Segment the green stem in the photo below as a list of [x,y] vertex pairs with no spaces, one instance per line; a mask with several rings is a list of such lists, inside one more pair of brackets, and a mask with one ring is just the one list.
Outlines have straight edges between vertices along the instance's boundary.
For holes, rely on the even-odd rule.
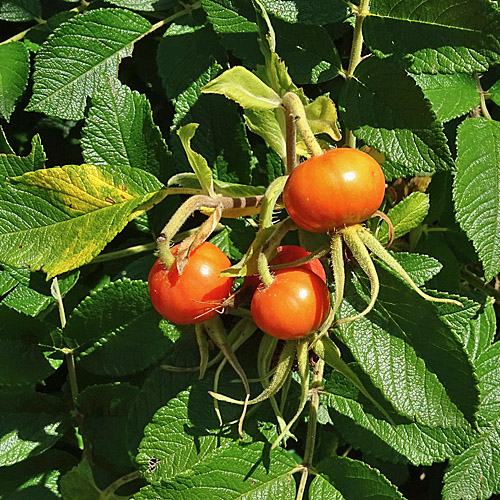
[[476,72],[474,72],[474,76],[476,83],[478,92],[480,95],[480,106],[483,116],[490,120],[492,120],[492,118],[487,108],[485,94],[485,92],[482,87],[480,80],[479,74]]
[[494,298],[498,302],[500,302],[500,291],[496,289],[492,286],[484,282],[482,278],[477,275],[466,268],[462,268],[462,276],[475,288],[481,291]]
[[[355,70],[361,59],[363,44],[363,39],[362,26],[365,18],[368,14],[369,10],[369,0],[361,0],[359,6],[356,10],[356,19],[354,29],[353,38],[348,68],[345,74],[345,78],[349,79],[353,77]],[[356,147],[356,138],[350,129],[346,129],[346,143],[349,147],[354,148]]]
[[309,467],[312,465],[315,447],[317,428],[317,420],[319,405],[319,390],[322,386],[323,375],[325,364],[321,357],[317,362],[315,368],[312,383],[308,425],[306,439],[306,443],[303,461],[304,466]]
[[303,103],[297,95],[292,92],[288,92],[283,97],[282,102],[287,114],[291,115],[291,119],[294,121],[299,132],[306,145],[311,152],[313,156],[320,156],[324,153],[311,129],[307,119]]
[[126,484],[140,478],[141,476],[140,471],[134,471],[117,479],[104,490],[102,491],[101,498],[104,500],[106,500],[114,495],[115,491],[125,484]]
[[295,117],[288,109],[284,108],[285,113],[286,133],[286,174],[289,175],[293,171],[296,166],[296,121]]

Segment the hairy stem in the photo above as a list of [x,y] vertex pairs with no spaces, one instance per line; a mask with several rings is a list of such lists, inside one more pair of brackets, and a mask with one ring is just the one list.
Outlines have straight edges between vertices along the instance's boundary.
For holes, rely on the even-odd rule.
[[308,425],[306,439],[306,444],[303,461],[303,465],[307,467],[312,465],[316,440],[317,422],[319,403],[319,390],[322,386],[323,375],[325,364],[321,357],[316,364],[313,377],[311,389],[311,396]]
[[491,120],[492,120],[492,118],[487,108],[485,94],[485,92],[482,87],[479,74],[476,72],[474,72],[474,76],[476,83],[478,92],[480,96],[480,105],[481,111],[483,116]]
[[283,105],[287,113],[291,115],[291,119],[294,121],[299,132],[306,145],[311,152],[313,156],[319,156],[323,154],[323,151],[309,125],[303,104],[299,97],[294,92],[288,92],[283,97]]
[[[362,27],[364,20],[368,13],[369,4],[369,0],[361,0],[359,6],[356,10],[356,17],[350,56],[348,68],[345,74],[346,79],[349,79],[353,77],[355,70],[361,59],[363,44],[363,38]],[[345,134],[346,138],[346,145],[352,148],[356,148],[356,139],[351,130],[347,129]]]

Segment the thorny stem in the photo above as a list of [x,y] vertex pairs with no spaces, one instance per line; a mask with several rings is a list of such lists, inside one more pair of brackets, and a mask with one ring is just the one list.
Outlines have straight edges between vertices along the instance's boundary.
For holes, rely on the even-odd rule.
[[[355,70],[361,59],[363,44],[362,24],[369,11],[369,0],[361,0],[359,7],[356,8],[356,19],[354,29],[353,38],[348,68],[345,74],[345,78],[348,79],[352,78]],[[352,148],[356,148],[356,139],[351,130],[346,129],[346,145]]]
[[137,470],[130,473],[119,478],[109,485],[106,489],[102,491],[101,497],[105,500],[111,497],[120,487],[141,477],[140,471]]
[[[290,119],[294,121],[299,132],[306,145],[311,152],[313,156],[320,156],[324,153],[309,125],[303,104],[299,97],[294,92],[288,92],[283,97],[282,101],[286,114],[292,115]],[[287,143],[288,141],[288,132],[287,134]]]
[[476,82],[477,88],[477,90],[480,95],[480,106],[483,116],[490,120],[492,120],[492,118],[487,108],[485,95],[485,91],[482,88],[479,74],[476,72],[474,72],[474,77]]

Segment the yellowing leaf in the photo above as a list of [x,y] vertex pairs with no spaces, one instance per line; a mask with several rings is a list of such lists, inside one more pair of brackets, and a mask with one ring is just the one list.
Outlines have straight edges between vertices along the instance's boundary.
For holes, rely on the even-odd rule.
[[29,265],[33,269],[43,269],[49,278],[88,263],[123,229],[128,222],[161,201],[167,195],[161,184],[154,176],[141,170],[128,167],[81,165],[70,165],[46,169],[41,169],[12,178],[0,191],[0,261],[13,266]]

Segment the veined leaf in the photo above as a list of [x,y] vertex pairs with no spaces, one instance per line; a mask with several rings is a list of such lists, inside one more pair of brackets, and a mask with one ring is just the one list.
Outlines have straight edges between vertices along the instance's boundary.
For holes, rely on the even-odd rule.
[[331,99],[327,96],[321,96],[305,106],[305,109],[307,120],[314,134],[317,135],[324,133],[330,136],[333,141],[340,141],[342,137],[337,125],[337,113],[335,105]]
[[[394,239],[399,238],[421,224],[427,215],[429,210],[429,195],[419,192],[413,192],[399,203],[389,210],[387,214],[393,224],[394,230]],[[387,223],[383,222],[377,238],[384,244],[388,242],[388,228]]]
[[0,183],[4,182],[6,177],[18,176],[28,172],[43,168],[46,160],[47,159],[39,135],[35,135],[32,139],[32,149],[29,155],[25,157],[21,157],[10,154],[0,154]]
[[177,0],[104,0],[108,3],[113,4],[117,6],[134,10],[145,11],[162,11],[167,10],[177,5]]
[[256,500],[266,498],[272,498],[276,500],[290,500],[295,498],[296,488],[295,482],[291,474],[297,465],[289,453],[280,448],[270,451],[264,442],[255,442],[248,444],[233,443],[218,448],[204,460],[182,475],[142,489],[134,498],[138,500],[148,500],[158,498],[169,498],[173,500],[211,500],[215,497],[219,500],[236,500],[241,499]]
[[341,106],[345,108],[343,119],[347,127],[351,129],[355,135],[384,155],[389,164],[383,163],[382,167],[388,180],[401,176],[415,175],[422,172],[448,171],[454,168],[442,126],[437,120],[422,92],[413,79],[401,69],[396,68],[384,60],[371,57],[364,60],[358,65],[354,77],[345,83],[339,98]]
[[82,153],[86,162],[96,165],[124,165],[141,169],[149,172],[165,182],[171,174],[169,170],[170,153],[158,127],[154,124],[151,107],[145,96],[131,90],[126,86],[121,84],[117,78],[103,77],[98,90],[92,99],[92,104],[89,110],[89,116],[82,130]]
[[274,90],[267,85],[257,76],[242,66],[237,66],[226,71],[206,85],[202,88],[202,92],[221,94],[239,103],[244,109],[261,110],[259,111],[277,108],[281,105],[281,98]]
[[0,19],[13,22],[29,21],[37,17],[41,17],[41,9],[40,0],[5,0],[0,3]]
[[100,9],[77,16],[59,26],[37,52],[35,63],[33,95],[28,107],[28,111],[37,111],[62,118],[77,120],[83,118],[86,98],[97,92],[102,73],[111,76],[116,76],[121,59],[132,54],[133,44],[138,40],[150,29],[151,25],[146,19],[132,12],[118,9]]
[[400,59],[404,58],[412,73],[446,73],[484,71],[492,64],[498,64],[500,57],[500,42],[498,35],[500,24],[500,15],[494,4],[486,0],[431,0],[423,3],[418,0],[371,0],[370,5],[370,12],[363,26],[367,43],[371,50],[381,52],[385,55],[392,55]]
[[315,0],[313,3],[308,0],[292,0],[287,2],[283,2],[279,0],[261,0],[262,4],[269,13],[278,18],[290,23],[319,24],[319,25],[330,24],[343,21],[347,16],[347,5],[341,0]]
[[161,184],[154,176],[143,171],[127,167],[95,166],[91,165],[69,166],[27,172],[21,176],[12,178],[0,191],[0,256],[2,261],[13,266],[29,265],[33,269],[43,268],[49,278],[90,262],[118,232],[122,230],[129,221],[161,201],[166,196]]
[[[426,426],[454,427],[459,425],[465,415],[469,423],[474,421],[479,401],[479,391],[471,362],[460,339],[440,318],[433,305],[419,296],[398,278],[378,266],[380,281],[380,292],[373,311],[357,321],[339,325],[338,334],[373,383],[400,414]],[[362,285],[351,275],[355,289],[349,288],[340,310],[340,317],[349,317],[364,309],[369,299],[369,284]],[[425,329],[421,324],[425,317]]]
[[453,194],[456,210],[456,216],[460,225],[472,242],[483,264],[485,275],[487,281],[500,272],[500,171],[498,167],[500,163],[500,123],[486,118],[474,118],[463,121],[458,130],[457,143],[457,167],[458,171],[454,181]]
[[[432,108],[435,113],[439,121],[446,122],[454,118],[463,115],[480,104],[480,97],[474,77],[470,74],[462,73],[450,74],[452,75],[442,74],[433,75],[429,74],[411,74],[412,78],[416,81],[432,104]],[[453,98],[449,97],[453,94]]]
[[17,99],[21,96],[27,85],[29,72],[29,53],[25,45],[21,42],[14,42],[0,45],[0,60],[2,63],[0,66],[0,115],[8,121],[14,109]]
[[323,460],[318,466],[319,475],[315,477],[310,487],[309,496],[310,500],[322,500],[326,498],[336,500],[358,500],[372,497],[378,500],[387,500],[404,499],[401,494],[394,485],[378,471],[363,462],[344,457],[334,457]]
[[204,193],[215,197],[215,190],[214,192],[212,173],[205,158],[191,149],[191,141],[199,125],[196,123],[191,123],[180,128],[177,133],[181,141],[190,164],[195,174]]

